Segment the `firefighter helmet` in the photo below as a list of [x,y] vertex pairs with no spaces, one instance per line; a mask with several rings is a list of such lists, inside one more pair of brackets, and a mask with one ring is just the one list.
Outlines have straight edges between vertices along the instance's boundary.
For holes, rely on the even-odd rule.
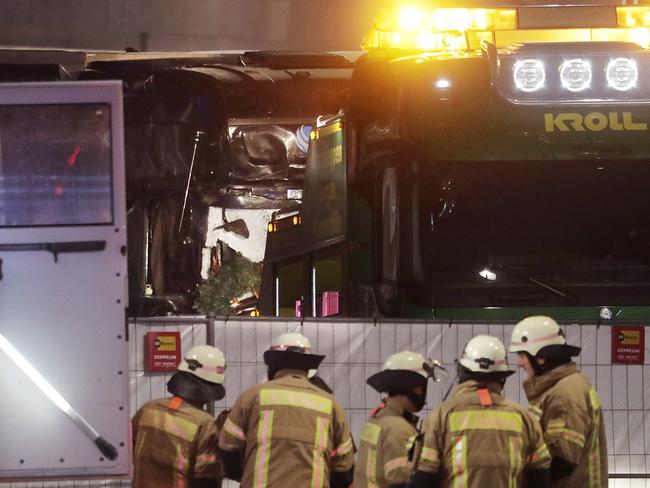
[[189,373],[205,381],[218,384],[223,384],[224,380],[226,364],[224,355],[222,351],[215,347],[206,345],[192,347],[176,370]]
[[192,347],[177,368],[177,372],[172,377],[167,384],[169,392],[185,399],[201,403],[219,400],[225,396],[225,391],[223,386],[226,366],[225,356],[221,350],[215,347],[206,345]]
[[269,349],[264,354],[264,361],[268,366],[272,366],[276,369],[302,369],[306,370],[317,369],[321,362],[325,356],[313,354],[311,352],[311,345],[309,339],[300,333],[284,333],[274,339]]
[[[562,349],[570,356],[574,356],[578,355],[580,351],[579,347],[567,345],[564,333],[555,320],[550,317],[544,316],[530,316],[520,321],[515,327],[512,332],[511,339],[510,352],[524,352],[529,354],[534,357],[545,348],[554,349],[558,346]],[[549,348],[549,346],[554,346],[553,348]]]
[[425,359],[421,354],[410,351],[401,351],[388,357],[381,372],[375,374],[368,378],[367,383],[377,391],[381,393],[396,390],[409,390],[421,386],[426,386],[428,375],[424,368]]
[[504,375],[509,375],[515,372],[508,370],[507,358],[505,347],[501,341],[495,337],[487,335],[477,335],[468,342],[458,363],[466,370],[472,373],[484,374],[491,373],[496,373]]

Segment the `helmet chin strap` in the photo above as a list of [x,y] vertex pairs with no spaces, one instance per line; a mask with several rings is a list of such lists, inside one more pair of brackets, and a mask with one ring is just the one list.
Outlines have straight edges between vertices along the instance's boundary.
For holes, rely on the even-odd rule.
[[274,379],[276,373],[278,372],[279,368],[276,367],[278,366],[272,365],[267,365],[267,378],[270,382],[271,381]]
[[426,393],[418,394],[411,390],[405,392],[406,397],[411,401],[416,408],[416,411],[420,411],[425,406],[426,402]]
[[425,390],[421,395],[412,390],[393,390],[389,392],[389,396],[403,395],[407,397],[408,399],[416,408],[415,412],[422,410],[426,404],[426,387]]
[[525,353],[534,372],[536,376],[540,376],[547,372],[549,368],[545,368],[544,365],[538,363],[536,359],[536,356],[531,355],[529,352],[525,352]]
[[[537,356],[532,356],[529,352],[525,352],[536,375],[540,376],[564,364],[571,362],[571,357],[568,352],[564,354],[547,355],[538,353]],[[545,360],[543,364],[539,364],[536,359],[538,357],[543,357]]]

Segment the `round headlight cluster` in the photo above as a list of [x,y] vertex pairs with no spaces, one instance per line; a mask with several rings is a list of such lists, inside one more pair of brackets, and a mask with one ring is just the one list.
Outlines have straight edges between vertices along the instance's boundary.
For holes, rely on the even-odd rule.
[[611,88],[620,91],[626,91],[636,86],[638,75],[638,68],[636,63],[633,59],[619,57],[612,60],[608,63],[606,70],[606,76],[608,84]]
[[[593,71],[591,62],[581,58],[573,58],[562,62],[559,69],[559,76],[562,87],[571,92],[579,92],[589,89],[592,83]],[[605,74],[608,87],[618,91],[627,91],[637,86],[639,72],[637,63],[633,58],[619,57],[609,60],[606,66]],[[518,60],[514,63],[513,72],[514,83],[519,90],[527,93],[534,92],[544,87],[546,76],[544,62],[539,59],[530,58],[528,59]]]
[[560,68],[560,79],[564,88],[572,92],[578,92],[587,89],[590,85],[592,77],[592,72],[591,65],[588,61],[581,59],[571,59],[563,62]]
[[514,82],[519,89],[525,92],[533,92],[543,87],[545,79],[545,71],[542,61],[535,59],[524,59],[515,62],[513,70]]

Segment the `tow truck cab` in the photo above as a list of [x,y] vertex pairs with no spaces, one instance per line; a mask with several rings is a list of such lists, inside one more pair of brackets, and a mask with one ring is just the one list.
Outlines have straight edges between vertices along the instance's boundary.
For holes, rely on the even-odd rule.
[[[291,304],[300,301],[303,314],[322,315],[325,300],[337,292],[339,315],[514,320],[531,313],[543,313],[567,320],[599,320],[603,315],[633,321],[650,317],[650,196],[645,189],[650,178],[648,127],[650,112],[650,60],[647,7],[596,6],[549,6],[403,11],[383,17],[364,41],[368,53],[355,64],[350,101],[344,113],[315,130],[309,155],[303,206],[296,218],[302,231],[294,252],[274,253],[269,240],[263,291],[272,289],[273,300],[262,300],[264,314],[281,315],[292,312]],[[335,167],[337,151],[341,154],[342,189],[310,180],[312,173]],[[313,228],[329,228],[337,211],[342,213],[336,239],[313,240]],[[341,127],[341,147],[333,151],[321,138],[334,127]],[[328,194],[336,204],[323,204]],[[330,272],[319,271],[325,261]]]

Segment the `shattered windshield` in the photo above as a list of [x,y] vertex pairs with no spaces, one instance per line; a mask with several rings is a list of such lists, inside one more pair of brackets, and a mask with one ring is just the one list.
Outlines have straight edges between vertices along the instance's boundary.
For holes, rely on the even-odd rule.
[[[443,303],[506,306],[519,298],[532,304],[557,303],[591,304],[620,303],[628,299],[638,304],[640,295],[645,304],[649,302],[650,272],[650,165],[643,161],[517,161],[513,162],[487,162],[437,163],[415,182],[418,205],[418,228],[422,270],[419,275],[432,286],[435,302]],[[469,289],[477,290],[474,297],[459,297]]]

